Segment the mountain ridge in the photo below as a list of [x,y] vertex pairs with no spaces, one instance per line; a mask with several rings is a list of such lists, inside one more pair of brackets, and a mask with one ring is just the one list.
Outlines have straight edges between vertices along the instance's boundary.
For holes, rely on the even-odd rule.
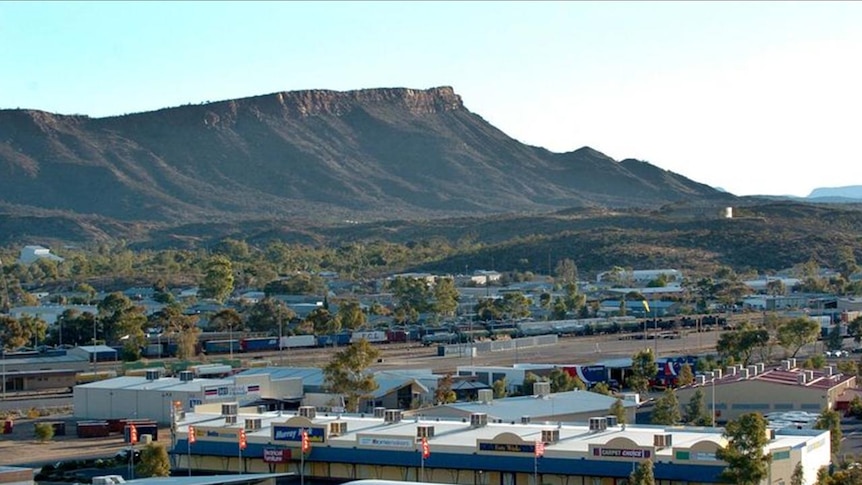
[[576,207],[654,207],[687,200],[704,200],[723,205],[736,198],[645,162],[629,159],[618,162],[589,147],[559,154],[518,142],[469,110],[452,87],[444,86],[427,89],[385,88],[345,91],[315,90],[291,91],[100,118],[79,115],[60,115],[38,110],[0,110],[0,196],[3,206],[104,217],[120,221],[170,224],[265,215],[286,218],[309,217],[319,221],[410,219],[547,211]]

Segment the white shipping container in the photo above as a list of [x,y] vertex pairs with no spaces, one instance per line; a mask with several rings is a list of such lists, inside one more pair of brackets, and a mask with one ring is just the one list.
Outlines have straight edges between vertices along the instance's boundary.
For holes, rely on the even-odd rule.
[[294,348],[313,347],[316,345],[316,341],[315,336],[311,335],[297,335],[293,336],[285,336],[281,337],[281,348]]

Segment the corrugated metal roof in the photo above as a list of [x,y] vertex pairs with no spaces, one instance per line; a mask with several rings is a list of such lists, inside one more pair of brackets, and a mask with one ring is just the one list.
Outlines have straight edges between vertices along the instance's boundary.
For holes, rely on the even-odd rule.
[[[521,416],[551,416],[565,414],[579,414],[591,412],[595,412],[603,416],[607,414],[609,409],[618,398],[587,391],[569,391],[571,392],[555,393],[545,396],[521,396],[508,398],[496,399],[488,403],[483,403],[479,401],[449,404],[423,409],[422,414],[428,416],[434,416],[434,410],[438,408],[457,410],[465,414],[476,413],[486,413],[490,418],[499,419],[505,422],[520,421]],[[638,406],[632,401],[623,400],[623,405],[628,408]]]

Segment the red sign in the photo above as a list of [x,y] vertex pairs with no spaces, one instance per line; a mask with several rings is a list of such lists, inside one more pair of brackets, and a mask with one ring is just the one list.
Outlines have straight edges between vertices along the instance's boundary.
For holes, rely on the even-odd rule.
[[291,451],[288,449],[273,449],[269,448],[264,450],[263,457],[263,461],[267,463],[285,463],[291,460]]
[[429,445],[426,437],[423,437],[421,442],[422,456],[423,459],[426,459],[430,457],[430,447]]
[[301,435],[301,449],[302,453],[306,453],[310,452],[311,448],[311,444],[309,438],[307,430],[303,429]]
[[545,449],[545,445],[543,441],[539,440],[537,440],[535,446],[535,456],[538,457],[542,457],[544,454]]
[[131,444],[136,444],[138,441],[138,435],[136,426],[134,424],[130,424],[129,427],[129,440]]
[[195,431],[194,426],[189,425],[188,430],[188,443],[191,444],[195,443],[196,439]]
[[247,442],[245,430],[240,428],[239,433],[239,446],[240,450],[245,450],[247,446]]

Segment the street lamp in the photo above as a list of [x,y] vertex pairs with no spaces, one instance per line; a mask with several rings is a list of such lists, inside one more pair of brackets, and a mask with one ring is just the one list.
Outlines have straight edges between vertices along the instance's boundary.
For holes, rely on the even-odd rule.
[[712,427],[716,427],[715,399],[715,390],[716,372],[714,371],[709,372],[711,383],[711,421]]

